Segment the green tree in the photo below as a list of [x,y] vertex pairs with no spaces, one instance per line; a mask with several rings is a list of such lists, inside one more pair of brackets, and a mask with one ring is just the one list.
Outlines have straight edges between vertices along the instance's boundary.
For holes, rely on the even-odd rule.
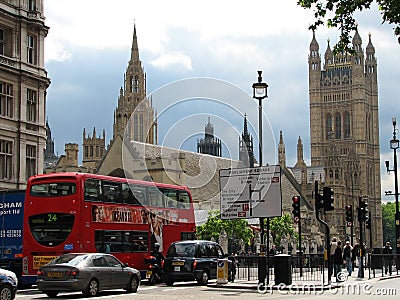
[[350,34],[357,29],[357,23],[354,17],[354,12],[369,8],[374,1],[377,3],[382,15],[383,23],[395,24],[394,33],[398,38],[398,42],[400,43],[400,0],[298,0],[297,4],[306,9],[312,9],[314,13],[315,21],[313,24],[309,26],[309,29],[316,30],[318,26],[326,24],[329,27],[339,28],[341,32],[339,42],[334,47],[334,52],[342,51],[353,52],[350,41]]
[[382,204],[382,212],[383,238],[383,242],[390,241],[391,245],[396,245],[395,240],[395,210],[396,208],[395,203],[389,202]]
[[249,246],[250,241],[253,236],[252,230],[249,228],[247,220],[243,219],[221,220],[219,210],[209,211],[208,215],[208,219],[206,223],[202,225],[196,227],[196,233],[198,239],[211,240],[211,238],[218,242],[219,236],[223,228],[228,236],[230,247],[230,252],[237,250],[238,244],[241,238],[245,244]]
[[291,218],[290,214],[285,214],[281,217],[275,217],[270,219],[270,230],[273,241],[273,243],[280,247],[281,244],[281,239],[283,235],[288,236],[296,236],[294,231],[292,218]]

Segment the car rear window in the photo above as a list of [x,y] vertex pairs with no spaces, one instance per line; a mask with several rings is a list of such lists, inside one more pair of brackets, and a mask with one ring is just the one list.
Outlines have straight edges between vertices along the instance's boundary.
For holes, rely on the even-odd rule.
[[197,245],[190,243],[182,243],[178,244],[172,244],[169,248],[167,252],[167,257],[194,257],[195,255],[195,246]]
[[64,254],[66,255],[62,255],[50,262],[49,265],[62,264],[68,265],[71,266],[76,266],[87,259],[88,257],[88,255],[76,254]]

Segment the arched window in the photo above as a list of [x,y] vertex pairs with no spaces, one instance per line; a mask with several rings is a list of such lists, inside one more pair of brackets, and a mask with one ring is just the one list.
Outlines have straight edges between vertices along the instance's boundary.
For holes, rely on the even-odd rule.
[[350,128],[351,126],[350,113],[346,111],[345,113],[344,111],[344,138],[350,138],[350,132],[351,134]]
[[325,130],[326,130],[325,134],[326,140],[330,140],[331,139],[332,131],[332,118],[331,114],[327,114],[326,117],[326,125],[325,123],[326,127]]
[[337,139],[341,139],[341,116],[339,112],[338,111],[335,115],[335,138]]

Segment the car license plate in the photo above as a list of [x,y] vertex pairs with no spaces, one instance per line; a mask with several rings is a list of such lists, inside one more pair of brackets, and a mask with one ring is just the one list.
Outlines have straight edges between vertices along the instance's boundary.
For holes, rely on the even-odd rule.
[[149,269],[146,273],[146,279],[150,278],[151,274],[152,276],[152,271],[150,270]]
[[47,275],[49,277],[62,277],[62,272],[48,272]]
[[180,270],[180,266],[175,266],[174,269],[175,272],[179,272]]
[[184,265],[184,262],[182,261],[176,261],[171,263],[173,264],[171,265],[176,266],[180,266]]

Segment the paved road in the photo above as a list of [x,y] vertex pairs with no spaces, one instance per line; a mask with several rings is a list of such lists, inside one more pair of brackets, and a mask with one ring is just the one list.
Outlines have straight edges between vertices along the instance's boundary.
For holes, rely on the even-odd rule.
[[[245,281],[241,281],[219,287],[212,280],[210,286],[199,286],[196,282],[184,283],[176,283],[171,288],[163,284],[154,286],[141,285],[137,294],[128,294],[121,290],[115,290],[101,293],[98,297],[88,298],[84,297],[81,293],[61,293],[58,297],[53,299],[111,299],[116,300],[139,299],[153,299],[157,300],[168,299],[182,299],[187,300],[191,299],[202,300],[227,299],[231,300],[260,299],[264,299],[268,298],[279,299],[283,298],[290,299],[296,298],[296,300],[307,299],[321,299],[322,296],[326,299],[337,299],[338,297],[347,297],[353,300],[358,299],[386,299],[384,300],[397,299],[400,295],[400,278],[391,278],[383,280],[369,280],[365,279],[361,280],[356,279],[343,284],[341,287],[337,287],[313,290],[313,288],[308,289],[290,288],[275,289],[266,291],[258,291],[254,284],[250,284]],[[52,299],[35,289],[18,291],[16,300],[44,299]]]

